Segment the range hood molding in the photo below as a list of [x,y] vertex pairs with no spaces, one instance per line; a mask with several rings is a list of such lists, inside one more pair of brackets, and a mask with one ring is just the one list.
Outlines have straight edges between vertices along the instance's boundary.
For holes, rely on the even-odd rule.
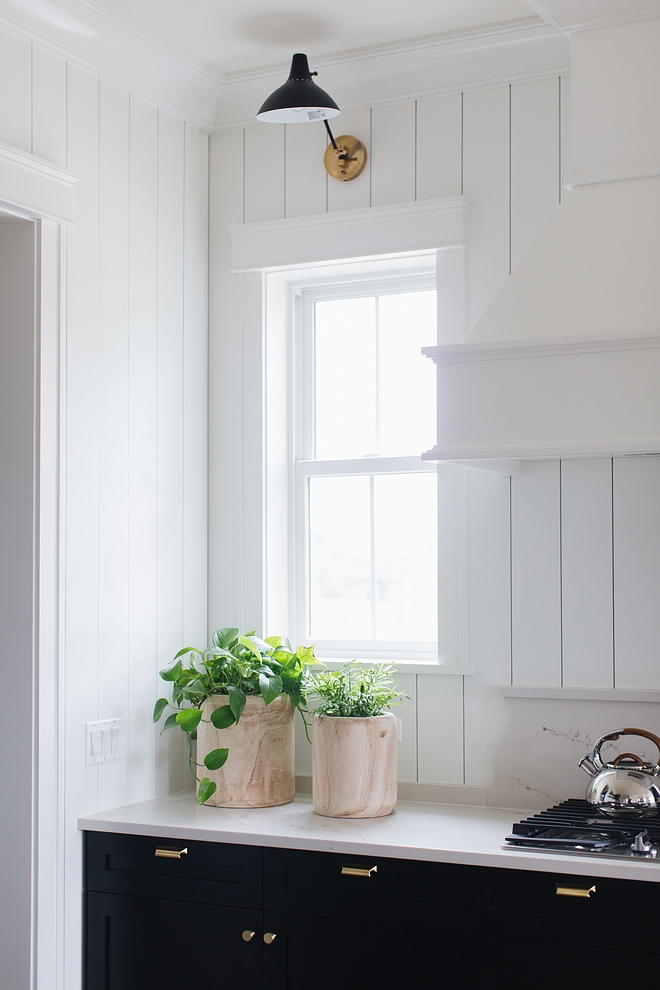
[[[438,365],[438,438],[436,447],[423,456],[432,461],[660,453],[660,57],[660,6],[639,8],[620,0],[548,0],[559,27],[581,21],[572,41],[574,185],[463,344],[425,349]],[[600,8],[593,27],[586,15]],[[607,23],[599,16],[604,6]]]

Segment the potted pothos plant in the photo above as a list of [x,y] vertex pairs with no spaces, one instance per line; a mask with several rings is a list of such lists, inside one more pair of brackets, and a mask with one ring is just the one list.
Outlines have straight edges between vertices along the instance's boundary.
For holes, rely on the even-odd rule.
[[[157,723],[166,711],[171,710],[164,723],[163,731],[178,727],[186,734],[189,745],[189,764],[197,783],[198,803],[224,807],[265,807],[290,803],[295,793],[294,743],[294,711],[304,707],[309,680],[309,666],[315,662],[313,646],[294,649],[286,638],[277,636],[261,639],[253,632],[241,635],[237,628],[227,627],[213,633],[211,648],[203,650],[188,646],[177,653],[171,666],[160,672],[161,678],[172,685],[172,698],[159,698],[154,707],[153,720]],[[196,740],[196,760],[192,744]]]
[[357,661],[350,661],[338,670],[325,670],[310,677],[310,692],[316,700],[312,723],[313,767],[313,805],[316,813],[327,817],[350,818],[369,818],[386,816],[394,811],[397,798],[396,721],[394,714],[386,710],[390,705],[403,703],[409,697],[397,689],[393,676],[394,664],[389,663],[367,668]]

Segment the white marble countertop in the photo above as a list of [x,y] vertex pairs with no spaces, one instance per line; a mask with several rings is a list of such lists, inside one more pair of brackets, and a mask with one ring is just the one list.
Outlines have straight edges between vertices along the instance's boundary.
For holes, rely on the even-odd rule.
[[198,806],[194,793],[189,791],[82,817],[78,821],[79,829],[175,838],[367,855],[591,876],[660,882],[660,861],[636,861],[502,849],[501,845],[514,821],[529,816],[532,812],[466,806],[399,802],[393,815],[378,819],[342,820],[316,816],[308,795],[298,795],[292,804],[266,809],[219,809]]

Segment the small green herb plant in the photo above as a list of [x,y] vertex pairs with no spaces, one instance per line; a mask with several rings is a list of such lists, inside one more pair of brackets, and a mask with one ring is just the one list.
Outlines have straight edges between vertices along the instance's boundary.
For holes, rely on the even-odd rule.
[[393,704],[400,704],[409,699],[407,695],[397,690],[393,675],[395,667],[394,663],[385,663],[372,668],[364,668],[359,661],[348,661],[341,669],[332,671],[326,670],[310,677],[310,689],[309,693],[320,700],[313,707],[314,714],[338,717],[369,717],[383,714],[383,710]]
[[155,703],[152,720],[157,723],[167,709],[172,709],[163,726],[163,732],[177,726],[188,736],[190,769],[199,784],[198,801],[203,805],[215,792],[218,786],[207,777],[199,777],[196,768],[205,768],[212,771],[220,769],[226,761],[230,751],[226,748],[219,748],[208,753],[201,764],[193,760],[192,742],[196,738],[197,728],[202,720],[202,706],[209,697],[218,694],[228,696],[228,704],[214,710],[209,721],[218,729],[225,729],[238,722],[245,707],[247,696],[260,696],[266,706],[283,694],[288,695],[295,708],[304,710],[309,681],[309,666],[315,662],[314,647],[299,647],[294,651],[288,639],[278,636],[261,639],[252,632],[242,635],[237,628],[228,627],[215,631],[212,638],[212,647],[203,651],[190,646],[180,650],[173,659],[173,665],[160,672],[160,678],[172,684],[172,701],[162,697]]

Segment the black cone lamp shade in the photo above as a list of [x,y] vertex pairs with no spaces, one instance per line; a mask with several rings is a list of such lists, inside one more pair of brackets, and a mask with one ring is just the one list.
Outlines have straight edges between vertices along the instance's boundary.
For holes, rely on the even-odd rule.
[[337,116],[341,111],[331,97],[314,82],[311,75],[306,54],[298,53],[293,55],[289,79],[268,97],[257,114],[257,120],[282,124],[303,123],[319,120],[325,120]]

